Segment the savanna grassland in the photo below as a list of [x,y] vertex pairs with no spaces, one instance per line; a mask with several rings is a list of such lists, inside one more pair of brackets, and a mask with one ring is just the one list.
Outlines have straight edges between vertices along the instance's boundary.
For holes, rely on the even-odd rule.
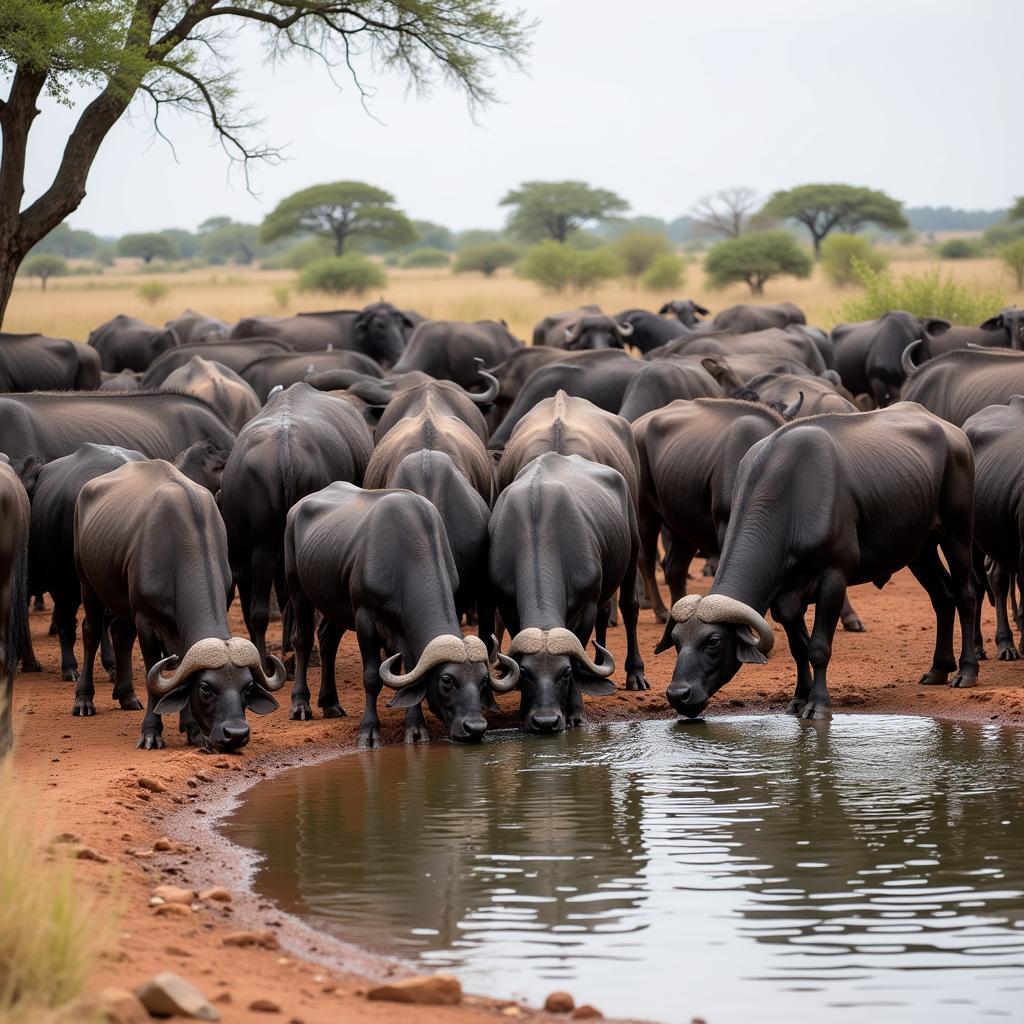
[[[32,332],[84,341],[93,328],[120,312],[153,322],[163,322],[189,307],[230,321],[258,313],[281,315],[294,312],[361,306],[378,295],[344,296],[296,292],[293,271],[230,267],[144,273],[124,263],[101,274],[53,279],[43,292],[37,280],[19,280],[3,326],[7,332]],[[657,308],[668,298],[688,296],[700,300],[713,311],[751,298],[744,283],[717,290],[706,288],[698,258],[690,258],[684,284],[670,292],[654,291],[623,281],[607,282],[586,293],[568,292],[553,294],[504,270],[489,279],[477,274],[454,275],[447,269],[389,270],[386,297],[400,307],[415,309],[429,318],[468,320],[502,317],[519,337],[529,339],[534,323],[546,314],[582,302],[596,302],[611,313],[632,307]],[[782,278],[769,282],[760,302],[793,301],[804,309],[810,323],[829,328],[840,319],[840,307],[857,289],[831,285],[818,266],[809,279]],[[998,290],[1009,304],[1024,305],[1024,290],[1018,289],[997,258],[942,262],[942,272],[980,290]],[[931,265],[921,254],[916,258],[893,258],[890,269],[895,276],[922,272]],[[147,302],[137,293],[141,284],[155,280],[167,285],[167,294],[154,303]]]

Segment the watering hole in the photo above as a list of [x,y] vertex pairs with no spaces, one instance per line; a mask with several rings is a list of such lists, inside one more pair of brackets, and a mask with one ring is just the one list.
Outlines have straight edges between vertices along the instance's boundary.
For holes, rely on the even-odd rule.
[[468,990],[538,1002],[554,988],[565,988],[609,1014],[677,1023],[700,1015],[716,1023],[819,1018],[840,1021],[961,1021],[983,1017],[1024,1020],[1024,800],[1020,784],[1024,734],[1006,729],[901,716],[837,716],[829,726],[813,726],[782,716],[720,718],[686,725],[663,721],[605,726],[540,738],[501,733],[479,746],[397,746],[290,771],[249,791],[222,827],[229,839],[258,852],[255,889],[315,927],[425,971],[453,971]]

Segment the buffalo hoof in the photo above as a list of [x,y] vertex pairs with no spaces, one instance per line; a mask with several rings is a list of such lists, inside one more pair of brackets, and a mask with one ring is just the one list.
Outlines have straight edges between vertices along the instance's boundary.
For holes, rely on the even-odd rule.
[[324,718],[331,719],[335,719],[347,717],[347,714],[341,705],[336,701],[330,704],[321,705],[322,714]]
[[79,677],[79,673],[77,669],[62,669],[61,676],[62,681],[77,682]]
[[930,670],[921,677],[919,681],[919,685],[947,685],[948,681],[948,673],[946,673],[934,670]]
[[93,700],[88,698],[76,698],[73,706],[72,715],[78,717],[90,717],[95,716],[96,712]]
[[971,688],[977,686],[978,680],[977,673],[959,671],[948,684],[953,688]]
[[645,691],[651,688],[649,682],[643,673],[631,673],[627,678],[626,689],[632,691]]
[[1020,656],[1017,651],[1012,641],[1007,641],[997,645],[998,655],[997,653],[998,660],[1010,662],[1019,660]]
[[144,729],[137,744],[137,749],[153,750],[165,748],[165,742],[161,733]]
[[987,653],[985,649],[982,645],[978,644],[975,648],[975,652],[976,656],[979,661],[988,660]]
[[808,702],[799,713],[799,717],[804,720],[815,721],[827,721],[832,719],[832,712],[831,708],[828,704],[816,702]]
[[799,717],[806,705],[806,701],[801,700],[794,698],[788,705],[785,712],[787,714]]
[[843,629],[848,632],[858,633],[865,632],[866,628],[861,620],[856,615],[842,621]]
[[426,723],[408,726],[405,731],[405,744],[424,744],[429,743],[429,734],[425,724]]
[[290,719],[298,721],[311,721],[314,717],[312,710],[308,702],[301,702],[293,703],[290,714]]
[[130,711],[139,711],[145,709],[137,695],[134,692],[127,696],[118,698],[120,709]]
[[375,724],[371,725],[363,726],[359,733],[358,749],[368,749],[379,748],[382,744],[379,728],[379,724]]

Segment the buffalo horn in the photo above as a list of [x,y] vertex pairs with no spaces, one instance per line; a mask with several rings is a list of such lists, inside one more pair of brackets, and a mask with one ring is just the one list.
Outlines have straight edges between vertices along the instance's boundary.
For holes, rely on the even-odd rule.
[[690,595],[682,598],[674,604],[671,610],[672,618],[678,622],[684,622],[694,617],[705,623],[725,623],[747,626],[751,631],[758,650],[763,654],[771,650],[774,643],[774,635],[771,627],[765,619],[751,607],[733,598],[718,593],[706,596]]
[[486,645],[477,637],[464,637],[460,635],[442,635],[431,640],[423,650],[414,668],[409,673],[399,674],[391,672],[391,666],[402,656],[400,652],[387,658],[380,666],[379,675],[382,683],[392,689],[399,690],[414,684],[429,671],[441,664],[475,662],[488,663],[488,655]]
[[[228,639],[210,638],[198,641],[189,648],[179,663],[176,655],[158,661],[147,675],[147,687],[154,697],[163,697],[179,686],[186,679],[197,671],[221,669],[229,663],[237,667],[248,668],[260,684],[269,691],[280,690],[286,679],[286,668],[277,658],[269,656],[274,668],[273,676],[267,676],[256,648],[248,639],[233,637]],[[170,676],[161,674],[163,667],[172,663],[178,665]]]
[[901,364],[905,375],[909,377],[917,368],[915,363],[913,354],[916,347],[922,345],[923,339],[918,339],[909,344],[903,351],[901,359]]

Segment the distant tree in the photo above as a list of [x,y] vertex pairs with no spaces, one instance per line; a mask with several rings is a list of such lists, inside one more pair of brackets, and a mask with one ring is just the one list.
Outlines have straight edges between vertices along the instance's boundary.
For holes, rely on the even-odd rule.
[[941,259],[970,259],[981,255],[981,247],[980,242],[973,239],[958,237],[948,239],[938,246],[938,253]]
[[642,280],[644,287],[654,291],[664,291],[681,287],[685,280],[685,261],[679,256],[672,252],[665,252],[654,259],[643,275]]
[[908,226],[899,203],[882,192],[844,184],[810,184],[774,193],[757,216],[759,221],[793,219],[805,225],[812,236],[815,258],[820,256],[821,241],[836,228],[852,233],[869,223],[893,230],[900,230]]
[[230,220],[211,229],[201,231],[200,253],[203,259],[211,263],[220,264],[232,262],[244,265],[250,265],[257,256],[260,248],[259,228],[255,225],[230,222]]
[[698,226],[691,216],[686,215],[675,218],[667,225],[667,233],[671,241],[679,245],[693,241],[698,233]]
[[999,254],[1008,269],[1015,277],[1018,288],[1024,288],[1024,237],[1000,247]]
[[103,241],[96,235],[89,231],[73,229],[66,223],[61,223],[33,248],[32,253],[56,254],[67,259],[82,258],[92,256],[104,245]]
[[283,266],[289,269],[300,270],[315,260],[325,259],[333,254],[333,246],[329,240],[319,237],[310,237],[294,245],[275,260],[265,261],[263,265]]
[[420,220],[411,221],[417,236],[417,244],[426,247],[445,250],[450,252],[455,250],[456,246],[454,234],[448,227],[428,221]]
[[864,236],[834,232],[823,241],[821,249],[821,263],[824,273],[833,284],[840,286],[852,285],[858,281],[858,266],[867,267],[874,271],[880,271],[888,265],[885,255],[876,248]]
[[566,242],[572,233],[587,224],[603,220],[613,214],[626,211],[630,204],[611,191],[593,188],[585,183],[577,181],[545,182],[534,181],[523,183],[519,188],[511,191],[501,200],[501,205],[515,207],[508,220],[509,231],[526,241],[549,239],[559,242]]
[[309,233],[332,239],[336,256],[343,256],[347,244],[358,240],[381,241],[397,248],[417,239],[415,229],[406,216],[394,207],[394,197],[384,190],[361,182],[341,181],[314,186],[297,192],[281,201],[263,223],[260,237],[267,242],[292,235]]
[[1007,219],[1011,221],[1024,219],[1024,196],[1020,196],[1015,199],[1013,204],[1008,212]]
[[230,217],[221,215],[208,218],[199,225],[197,230],[199,234],[207,234],[222,228],[227,227],[235,222]]
[[118,251],[121,256],[141,258],[145,264],[149,264],[154,258],[169,260],[174,259],[177,255],[177,251],[172,242],[164,233],[149,232],[145,233],[128,234],[121,237],[118,243]]
[[800,247],[788,230],[779,229],[749,233],[738,238],[722,241],[711,248],[705,260],[704,268],[712,286],[719,287],[742,280],[747,283],[753,295],[762,295],[765,283],[772,278],[785,275],[806,278],[811,274],[812,262],[806,251]]
[[184,229],[176,228],[168,228],[158,233],[168,239],[175,251],[177,257],[183,259],[192,259],[198,255],[201,245],[201,240],[198,235]]
[[757,204],[757,192],[747,186],[732,186],[698,200],[690,210],[690,217],[697,228],[706,234],[718,235],[725,238],[735,238],[743,234],[747,228],[752,214]]
[[507,240],[503,231],[491,229],[467,229],[457,234],[455,240],[457,249],[483,244]]
[[641,277],[658,257],[670,251],[671,247],[668,239],[665,235],[646,231],[634,230],[623,235],[612,243],[613,250],[623,262],[626,274],[634,282]]
[[548,240],[528,249],[516,269],[518,275],[539,284],[546,291],[559,292],[571,287],[578,289],[590,288],[603,281],[620,276],[623,272],[622,262],[609,247],[587,251],[576,250],[562,243]]
[[387,282],[387,275],[378,264],[357,253],[350,253],[340,257],[336,256],[314,261],[304,268],[298,279],[299,291],[323,292],[334,295],[349,293],[360,295],[373,288],[383,288]]
[[1019,238],[1024,237],[1024,222],[1016,221],[1004,221],[1004,222],[992,225],[983,231],[982,240],[982,247],[987,250],[997,249]]
[[447,266],[451,260],[451,254],[443,249],[428,246],[424,246],[415,249],[403,256],[400,261],[400,265],[405,268],[433,268]]
[[519,248],[509,242],[494,241],[480,244],[470,245],[460,248],[457,252],[453,269],[455,273],[478,272],[489,278],[499,269],[513,265],[521,254]]
[[[419,92],[427,92],[440,79],[463,89],[473,108],[493,99],[494,61],[522,64],[532,27],[521,12],[503,13],[498,0],[79,0],[5,0],[0,6],[0,77],[10,84],[0,111],[0,319],[6,309],[18,266],[31,249],[79,206],[85,195],[88,175],[105,138],[136,98],[145,101],[157,135],[168,116],[180,111],[208,120],[228,154],[247,172],[255,161],[277,158],[279,149],[253,136],[258,123],[238,98],[234,63],[241,51],[225,42],[259,28],[268,55],[276,59],[316,54],[330,67],[347,67],[364,96],[359,67],[386,68]],[[24,207],[26,163],[32,129],[46,96],[71,106],[72,89],[91,88],[94,96],[83,105],[64,140],[50,140],[49,149],[62,155],[54,176]]]
[[41,284],[41,290],[45,291],[48,280],[52,277],[65,275],[68,271],[68,266],[64,258],[55,254],[39,253],[30,256],[24,261],[21,270],[24,275],[40,278]]

